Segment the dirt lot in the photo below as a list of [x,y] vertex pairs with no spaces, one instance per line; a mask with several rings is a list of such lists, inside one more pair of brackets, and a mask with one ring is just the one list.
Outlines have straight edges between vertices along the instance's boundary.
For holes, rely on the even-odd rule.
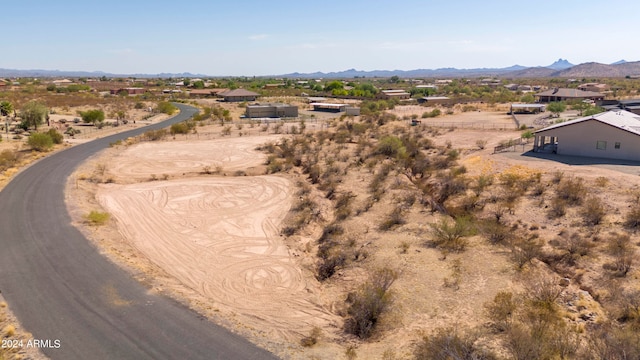
[[[233,329],[282,357],[296,359],[337,359],[356,348],[359,358],[410,358],[412,347],[421,334],[443,326],[467,327],[484,326],[484,306],[499,290],[519,290],[517,274],[505,251],[488,245],[478,237],[473,237],[466,252],[443,257],[439,251],[424,246],[424,237],[429,225],[437,218],[433,214],[415,209],[408,213],[405,225],[392,232],[380,233],[373,230],[391,208],[390,202],[376,205],[369,212],[349,220],[345,237],[369,254],[361,265],[341,270],[329,281],[321,283],[314,276],[316,256],[310,249],[321,229],[312,229],[290,240],[279,236],[285,218],[296,198],[296,181],[307,177],[297,172],[280,175],[265,175],[265,154],[255,149],[257,145],[276,140],[282,135],[269,135],[258,127],[235,129],[228,137],[221,134],[222,126],[212,124],[198,128],[198,133],[158,142],[131,141],[108,150],[84,164],[70,180],[67,190],[68,205],[74,221],[109,257],[129,270],[153,291],[176,297],[212,319]],[[629,193],[634,190],[637,176],[611,164],[580,165],[524,156],[519,152],[492,154],[494,146],[503,141],[519,137],[520,131],[492,130],[493,126],[513,125],[511,118],[500,111],[449,114],[441,119],[451,123],[496,124],[484,129],[441,129],[432,136],[436,143],[458,149],[469,177],[507,172],[552,174],[558,171],[582,177],[590,184],[605,176],[613,190],[605,198],[613,222],[618,221]],[[393,286],[394,306],[380,321],[381,334],[366,342],[344,339],[342,329],[342,309],[347,294],[366,278],[365,269],[391,265],[401,275]],[[539,203],[528,199],[519,203],[516,215],[506,215],[510,220],[532,225],[544,224],[543,237],[551,238],[564,228],[572,226],[572,218],[549,221],[539,209]],[[341,185],[341,190],[361,194],[368,169],[348,173]],[[83,217],[91,210],[106,211],[113,216],[104,227],[88,227]],[[320,343],[310,348],[300,347],[300,339],[316,327],[321,330]],[[400,108],[395,109],[400,117],[425,112],[424,107]],[[397,173],[394,188],[403,189],[402,177]],[[456,275],[462,280],[454,287],[446,285]],[[478,139],[487,141],[484,150],[477,147]],[[456,259],[464,266],[456,270],[451,267]],[[575,293],[580,289],[570,288],[566,293]]]

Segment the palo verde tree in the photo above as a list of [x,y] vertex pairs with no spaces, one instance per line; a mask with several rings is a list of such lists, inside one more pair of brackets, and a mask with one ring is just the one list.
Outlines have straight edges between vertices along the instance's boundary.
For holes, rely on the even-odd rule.
[[547,110],[551,112],[557,116],[559,116],[560,113],[565,111],[566,109],[566,104],[563,102],[552,102],[547,105]]
[[32,126],[37,130],[38,125],[42,124],[46,118],[48,114],[48,110],[45,104],[35,101],[30,101],[24,105],[21,109],[20,116],[25,127],[28,128]]
[[85,123],[91,123],[95,125],[96,124],[101,123],[104,121],[105,117],[104,111],[99,109],[95,109],[93,110],[89,110],[82,112],[80,112],[80,115]]

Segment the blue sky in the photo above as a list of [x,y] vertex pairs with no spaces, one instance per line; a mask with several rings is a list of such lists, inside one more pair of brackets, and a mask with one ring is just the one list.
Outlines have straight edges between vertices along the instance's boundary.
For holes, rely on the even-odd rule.
[[640,2],[625,0],[541,0],[533,2],[506,1],[406,0],[402,1],[352,0],[312,2],[308,1],[222,1],[112,0],[108,1],[78,0],[21,0],[4,3],[0,31],[3,36],[0,68],[99,71],[123,74],[141,73],[186,72],[214,75],[270,75],[296,72],[337,71],[353,68],[360,70],[383,70],[454,67],[463,68],[549,65],[560,57],[576,64],[592,61],[609,64],[622,59],[629,61],[640,61],[640,48],[636,43],[640,31],[632,19],[640,12]]

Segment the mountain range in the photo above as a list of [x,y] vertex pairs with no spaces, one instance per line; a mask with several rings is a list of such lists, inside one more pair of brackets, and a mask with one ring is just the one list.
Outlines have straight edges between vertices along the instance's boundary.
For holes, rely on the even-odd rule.
[[[529,67],[518,65],[502,68],[482,68],[466,69],[448,68],[404,70],[381,70],[365,71],[353,69],[337,72],[292,73],[272,76],[282,78],[343,78],[366,77],[388,77],[397,76],[401,78],[451,78],[474,77],[525,78],[553,77],[572,78],[598,78],[636,76],[640,75],[640,61],[630,62],[623,60],[610,64],[591,62],[575,65],[562,58],[547,66]],[[202,78],[211,76],[203,74],[181,73],[137,74],[115,74],[98,71],[93,72],[79,71],[37,70],[22,70],[0,69],[0,77],[124,77],[147,78]]]

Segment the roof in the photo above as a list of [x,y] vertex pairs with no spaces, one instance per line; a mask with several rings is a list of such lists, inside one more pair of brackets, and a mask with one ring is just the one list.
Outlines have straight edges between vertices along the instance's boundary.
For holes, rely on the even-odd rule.
[[218,94],[224,97],[245,96],[259,96],[259,94],[254,92],[243,89],[235,89]]
[[249,108],[261,108],[274,107],[278,108],[287,107],[296,107],[298,106],[288,104],[280,103],[264,103],[260,104],[250,104],[246,106]]
[[511,104],[511,107],[514,108],[544,108],[547,106],[544,104]]
[[339,108],[349,106],[346,104],[328,103],[311,103],[310,105],[314,106],[315,107],[334,108]]
[[640,115],[639,115],[623,110],[617,111],[609,111],[561,123],[557,124],[535,131],[537,133],[572,125],[583,122],[592,120],[600,122],[640,136]]
[[537,96],[551,96],[569,98],[579,98],[598,97],[604,96],[601,93],[589,91],[585,91],[577,89],[561,88],[556,89],[550,89],[534,95]]
[[190,90],[190,94],[199,95],[209,95],[213,94],[213,90],[211,89],[192,89],[194,90]]
[[429,96],[425,97],[423,97],[421,98],[428,101],[431,100],[448,100],[451,98],[444,96]]

